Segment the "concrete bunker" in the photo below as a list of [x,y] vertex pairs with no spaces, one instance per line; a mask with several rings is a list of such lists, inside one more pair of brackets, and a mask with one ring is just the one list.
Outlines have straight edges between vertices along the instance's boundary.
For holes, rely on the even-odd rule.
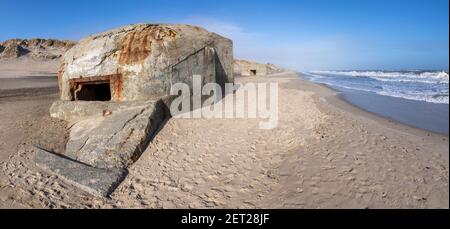
[[[38,153],[35,162],[46,167],[61,170],[61,163],[82,172],[62,174],[67,178],[76,182],[92,178],[92,169],[82,168],[86,166],[105,171],[101,174],[112,174],[105,182],[81,183],[82,187],[87,188],[103,195],[109,195],[122,178],[125,169],[138,159],[156,133],[170,115],[167,109],[171,101],[170,86],[179,82],[187,83],[192,88],[192,75],[201,75],[204,83],[215,82],[221,85],[228,82],[234,82],[233,71],[232,41],[219,35],[207,31],[197,26],[160,24],[138,24],[123,27],[88,37],[82,40],[64,55],[58,75],[58,80],[60,91],[60,100],[53,104],[50,110],[51,117],[63,119],[71,123],[70,134],[63,157],[55,159],[54,154]],[[72,161],[67,163],[63,158],[68,158]]]
[[[86,89],[97,87],[109,81],[110,85],[111,101],[118,102],[141,101],[154,99],[169,95],[170,86],[178,82],[190,83],[192,75],[201,75],[205,82],[218,82],[222,84],[226,82],[233,82],[233,64],[232,41],[219,35],[207,31],[197,26],[183,25],[138,24],[124,27],[88,37],[82,40],[73,48],[66,53],[59,71],[58,78],[62,101],[68,101],[80,100],[75,92],[83,91],[86,85],[90,85]],[[92,84],[101,84],[96,87]]]
[[261,76],[266,75],[271,73],[270,69],[268,69],[268,65],[249,61],[245,60],[235,60],[234,63],[234,73],[235,75],[244,76]]
[[282,69],[274,65],[269,63],[265,64],[258,63],[246,60],[242,60],[236,59],[234,61],[233,68],[234,66],[234,71],[233,71],[235,76],[262,76],[271,74],[283,71]]

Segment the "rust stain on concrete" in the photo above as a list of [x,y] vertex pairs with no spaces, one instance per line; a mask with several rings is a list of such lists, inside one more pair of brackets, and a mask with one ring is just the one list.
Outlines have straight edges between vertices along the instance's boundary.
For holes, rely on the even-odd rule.
[[121,48],[120,52],[119,63],[123,65],[130,65],[142,63],[151,53],[151,47],[153,43],[161,42],[167,38],[176,38],[176,32],[172,29],[166,27],[160,26],[152,25],[143,28],[139,30],[135,30],[126,34],[124,38],[121,41]]
[[123,78],[122,74],[116,74],[112,76],[110,82],[110,88],[112,95],[113,100],[117,101],[121,101],[123,96],[123,86],[122,84]]

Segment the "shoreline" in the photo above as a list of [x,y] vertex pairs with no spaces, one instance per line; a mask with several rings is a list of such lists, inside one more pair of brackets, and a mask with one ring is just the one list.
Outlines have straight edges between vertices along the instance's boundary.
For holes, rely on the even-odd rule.
[[[20,142],[30,138],[52,144],[58,140],[55,133],[43,136],[43,132],[53,129],[58,122],[48,117],[48,108],[58,95],[13,97],[0,100],[6,107],[2,122],[9,131],[0,135],[9,144],[2,148],[0,183],[11,183],[15,185],[3,188],[0,194],[7,202],[0,201],[0,206],[11,206],[11,202],[26,208],[135,208],[390,208],[448,208],[448,138],[396,123],[362,110],[339,97],[334,90],[301,78],[297,73],[289,72],[262,77],[241,77],[236,79],[236,83],[273,81],[279,83],[279,126],[271,130],[258,129],[259,118],[227,119],[169,119],[138,160],[128,168],[129,174],[112,195],[110,200],[83,191],[59,178],[50,175],[36,167],[31,158],[33,154]],[[14,112],[24,116],[12,116]],[[40,105],[31,106],[39,101]]]
[[[369,118],[374,120],[387,127],[393,128],[399,131],[409,131],[417,135],[423,136],[432,135],[436,135],[442,137],[449,138],[449,135],[432,130],[412,125],[377,113],[366,109],[362,106],[359,106],[351,102],[349,99],[345,98],[347,92],[336,89],[329,85],[323,83],[319,83],[313,82],[303,78],[302,73],[297,73],[296,73],[300,79],[313,84],[326,88],[331,91],[323,98],[325,99],[329,99],[330,105],[334,105],[338,108],[347,110],[353,113],[368,117]],[[382,96],[380,95],[374,95],[377,96]],[[398,98],[392,98],[395,99],[400,99]]]

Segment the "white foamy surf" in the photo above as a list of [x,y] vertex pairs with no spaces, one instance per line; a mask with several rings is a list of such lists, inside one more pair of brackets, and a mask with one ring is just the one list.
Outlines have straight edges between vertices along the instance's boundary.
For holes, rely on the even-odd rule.
[[373,92],[381,95],[428,102],[432,103],[449,104],[449,74],[445,71],[312,71],[304,73],[305,77],[312,81],[343,88]]

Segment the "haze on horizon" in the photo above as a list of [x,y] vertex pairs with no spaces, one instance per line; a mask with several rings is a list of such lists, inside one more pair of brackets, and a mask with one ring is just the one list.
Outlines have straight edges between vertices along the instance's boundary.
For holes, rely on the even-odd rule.
[[37,2],[30,0],[19,1],[9,0],[0,0],[3,9],[0,15],[0,41],[13,38],[48,38],[77,40],[88,35],[132,23],[174,23],[195,24],[234,40],[234,57],[262,62],[268,62],[296,70],[355,69],[382,69],[387,70],[430,69],[448,70],[449,56],[449,2],[445,0],[391,0],[367,1],[347,0],[337,1],[329,0],[307,1],[244,1],[173,0],[169,2],[160,0],[153,1],[137,0],[130,1],[106,0],[90,1],[86,0],[70,1],[44,0]]

